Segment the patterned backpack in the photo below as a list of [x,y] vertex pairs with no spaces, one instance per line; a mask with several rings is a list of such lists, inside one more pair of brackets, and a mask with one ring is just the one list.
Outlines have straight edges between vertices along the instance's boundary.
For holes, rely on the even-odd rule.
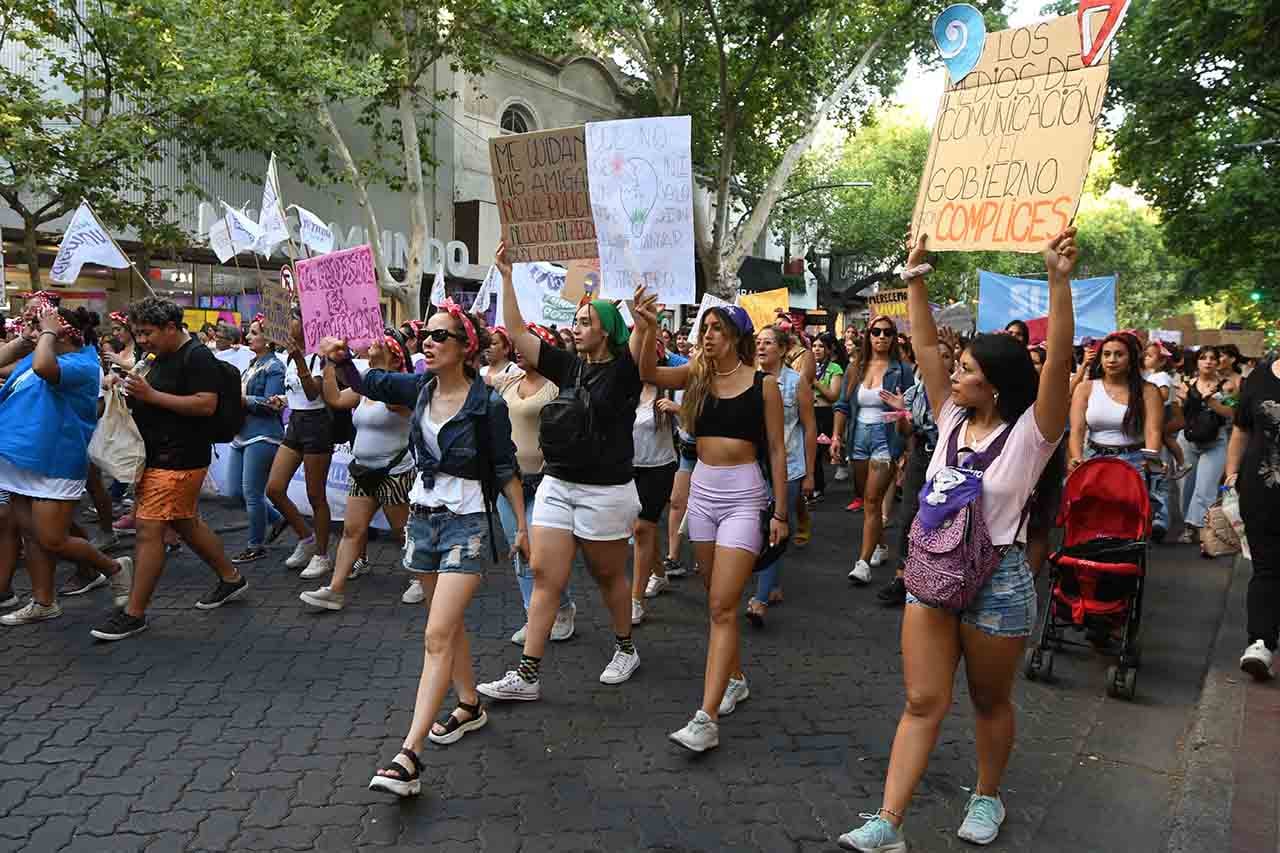
[[909,532],[910,548],[904,571],[906,589],[922,603],[959,613],[970,604],[998,567],[1004,551],[993,546],[984,515],[982,496],[982,475],[1004,448],[1011,428],[1006,426],[986,450],[971,455],[962,466],[958,465],[958,440],[966,422],[963,418],[948,438],[946,464],[920,491],[918,513]]

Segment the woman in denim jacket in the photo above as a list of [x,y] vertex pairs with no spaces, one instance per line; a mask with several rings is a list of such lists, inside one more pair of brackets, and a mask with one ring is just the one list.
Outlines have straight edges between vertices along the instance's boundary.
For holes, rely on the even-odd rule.
[[[269,473],[278,447],[284,436],[279,399],[284,393],[285,367],[275,355],[263,331],[263,319],[260,315],[250,324],[246,342],[254,358],[241,378],[246,415],[244,425],[232,443],[228,479],[231,496],[244,498],[249,524],[248,542],[245,549],[231,558],[232,563],[243,565],[266,556],[266,545],[283,530],[283,518],[267,500],[265,493]],[[268,522],[271,526],[271,536],[267,533]]]
[[[338,377],[360,395],[392,405],[413,406],[410,440],[418,473],[410,497],[412,513],[406,528],[403,566],[422,584],[428,616],[425,632],[425,657],[410,728],[399,753],[374,774],[368,787],[406,796],[420,793],[422,764],[419,755],[425,737],[440,745],[452,743],[488,722],[479,701],[463,615],[489,564],[495,498],[500,489],[515,510],[518,526],[512,547],[528,559],[528,543],[523,500],[506,404],[478,376],[475,363],[487,337],[483,324],[447,299],[444,309],[431,316],[423,345],[428,373],[410,374],[371,369],[361,378],[343,341],[324,339],[319,351],[335,364]],[[452,681],[459,706],[439,723],[432,724]]]
[[850,364],[841,398],[834,406],[835,411],[831,450],[833,462],[838,464],[846,443],[845,426],[849,424],[847,448],[855,479],[855,500],[849,508],[856,511],[860,499],[864,515],[861,548],[858,559],[848,577],[854,584],[865,585],[871,581],[871,568],[880,566],[888,555],[882,541],[884,522],[882,504],[886,493],[892,488],[894,470],[903,452],[904,440],[888,417],[895,417],[896,413],[889,404],[900,397],[914,382],[914,372],[900,356],[896,325],[887,316],[873,318],[862,341],[858,359]]

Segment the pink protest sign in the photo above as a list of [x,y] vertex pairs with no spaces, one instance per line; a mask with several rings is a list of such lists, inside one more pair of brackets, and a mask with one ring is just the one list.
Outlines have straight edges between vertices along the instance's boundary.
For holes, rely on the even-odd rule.
[[353,349],[361,349],[383,334],[383,321],[379,305],[378,290],[370,245],[361,246],[296,262],[296,279],[302,314],[306,352],[316,352],[321,338],[330,337],[345,339]]

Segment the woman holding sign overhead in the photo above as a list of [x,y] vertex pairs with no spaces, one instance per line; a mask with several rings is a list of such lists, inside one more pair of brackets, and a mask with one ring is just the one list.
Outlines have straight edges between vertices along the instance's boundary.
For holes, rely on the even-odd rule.
[[526,365],[560,388],[559,395],[544,406],[539,416],[539,439],[544,458],[543,477],[538,488],[531,518],[533,586],[523,653],[517,667],[498,680],[477,686],[480,693],[495,699],[529,701],[540,698],[540,665],[576,552],[580,549],[608,607],[615,636],[614,656],[598,678],[604,684],[619,684],[629,679],[640,663],[632,638],[628,541],[641,508],[633,476],[633,425],[642,388],[637,365],[639,336],[630,336],[617,308],[608,300],[594,300],[577,308],[572,331],[577,355],[548,344],[527,329],[512,283],[512,267],[504,243],[500,243],[494,261],[502,277],[504,318],[514,346]]

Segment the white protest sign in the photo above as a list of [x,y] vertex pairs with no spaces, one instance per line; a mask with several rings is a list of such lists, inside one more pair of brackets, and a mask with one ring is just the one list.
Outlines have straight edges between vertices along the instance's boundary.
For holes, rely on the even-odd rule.
[[[512,281],[520,311],[525,321],[547,326],[567,327],[571,325],[578,306],[578,300],[565,291],[567,274],[563,268],[543,262],[513,264]],[[502,299],[497,304],[496,321],[498,325],[508,326]]]
[[700,336],[700,325],[704,314],[709,308],[718,307],[728,307],[733,305],[733,303],[713,295],[709,293],[705,293],[699,306],[699,309],[691,329],[689,341],[695,346],[699,346]]
[[696,303],[690,140],[691,120],[687,115],[590,123],[586,124],[586,150],[589,173],[589,191],[599,250],[602,298],[630,299],[640,281],[666,305]]
[[309,248],[320,254],[326,254],[333,251],[334,245],[334,235],[331,229],[316,215],[297,205],[291,205],[297,211],[299,218],[299,230],[302,243]]
[[1152,329],[1149,333],[1149,338],[1152,340],[1182,345],[1183,334],[1181,330]]
[[72,284],[77,279],[84,263],[93,263],[116,269],[129,268],[130,262],[106,230],[97,220],[87,202],[82,201],[65,232],[50,272],[51,281],[62,284]]

